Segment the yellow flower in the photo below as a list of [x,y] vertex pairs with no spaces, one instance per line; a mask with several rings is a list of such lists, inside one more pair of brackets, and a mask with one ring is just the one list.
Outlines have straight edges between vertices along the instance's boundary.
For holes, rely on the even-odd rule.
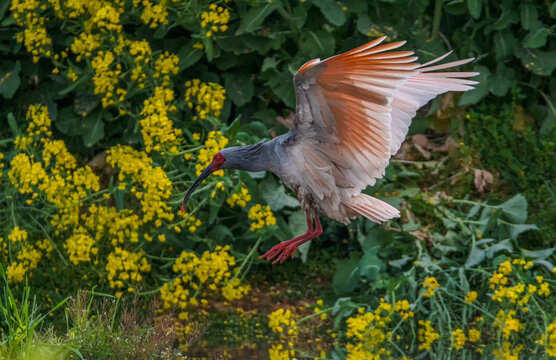
[[[214,156],[222,149],[227,145],[228,141],[226,137],[222,135],[221,131],[212,131],[208,133],[203,149],[202,147],[199,152],[198,159],[199,163],[196,166],[196,173],[198,177],[204,169],[211,163]],[[212,174],[218,176],[223,176],[224,172],[222,170],[218,170]]]
[[209,11],[206,11],[201,14],[201,27],[209,29],[206,34],[207,38],[211,36],[213,32],[219,32],[217,31],[225,32],[228,28],[228,23],[230,19],[230,14],[229,10],[215,4],[211,4],[209,7]]
[[458,350],[462,349],[465,344],[466,340],[466,336],[462,329],[459,329],[459,328],[452,332],[452,339],[454,346],[455,349]]
[[81,262],[91,262],[91,255],[96,255],[98,252],[98,248],[94,247],[95,242],[93,238],[88,235],[83,228],[78,228],[74,230],[73,235],[68,238],[65,243],[64,247],[67,251],[71,262],[75,265],[77,265]]
[[518,345],[512,349],[512,344],[509,342],[504,342],[501,349],[495,349],[493,352],[497,360],[519,360],[519,354],[522,349],[523,349],[523,345]]
[[294,359],[295,353],[296,352],[292,349],[284,349],[284,346],[281,344],[275,344],[268,350],[269,358],[271,360],[287,360]]
[[281,308],[275,311],[269,315],[269,321],[268,325],[274,333],[292,335],[297,337],[298,329],[296,323],[290,310],[285,310]]
[[439,285],[435,277],[428,277],[424,280],[423,285],[423,289],[424,287],[427,291],[423,296],[427,298],[433,297],[435,289],[439,287]]
[[472,303],[476,300],[478,295],[476,291],[469,291],[465,299],[466,302],[471,304]]
[[247,202],[251,201],[251,196],[246,188],[241,188],[239,192],[237,193],[232,194],[227,200],[228,205],[231,207],[235,207],[236,205],[243,208],[247,205]]
[[250,208],[248,215],[248,219],[253,220],[249,229],[254,232],[263,228],[266,226],[271,226],[276,224],[276,219],[273,214],[268,205],[262,206],[261,204],[257,204]]
[[144,7],[141,17],[142,21],[146,24],[151,28],[157,28],[159,24],[168,25],[168,18],[167,20],[168,13],[166,3],[167,5],[167,1],[162,1],[158,4],[154,4],[148,0],[143,0],[142,3]]
[[216,83],[208,83],[202,82],[198,79],[194,79],[186,82],[187,89],[185,95],[185,99],[189,108],[195,110],[196,115],[193,116],[193,120],[204,119],[209,116],[219,117],[224,105],[226,90],[220,85]]
[[421,350],[425,349],[428,350],[430,349],[433,342],[439,339],[439,335],[434,328],[430,326],[430,321],[419,320],[420,327],[418,331],[418,338],[420,343],[418,348]]
[[111,289],[112,288],[120,289],[125,287],[129,289],[131,283],[138,283],[142,281],[142,277],[141,273],[147,273],[151,271],[151,266],[148,262],[145,256],[145,253],[142,249],[140,252],[134,253],[116,247],[113,252],[108,255],[108,260],[106,265],[106,269],[108,272],[108,278]]
[[468,338],[470,342],[475,342],[479,341],[481,337],[481,333],[479,330],[475,329],[470,329],[468,333]]
[[179,63],[179,59],[175,54],[171,54],[167,51],[157,57],[159,58],[155,62],[155,68],[154,79],[162,78],[163,81],[162,86],[169,86],[170,82],[171,76],[177,74],[179,70],[178,63]]

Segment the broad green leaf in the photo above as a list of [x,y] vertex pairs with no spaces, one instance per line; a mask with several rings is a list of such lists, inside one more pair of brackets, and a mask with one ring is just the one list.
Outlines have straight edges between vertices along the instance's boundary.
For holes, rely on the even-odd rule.
[[307,11],[304,6],[303,4],[298,4],[293,10],[292,15],[291,13],[290,21],[291,23],[296,29],[301,30],[305,23],[307,18]]
[[522,2],[520,6],[520,12],[521,24],[524,29],[528,30],[532,29],[539,24],[538,15],[538,11],[534,3],[530,2]]
[[545,52],[535,49],[519,49],[516,54],[521,61],[524,67],[529,70],[538,75],[545,76],[549,76],[553,71],[556,67],[556,57],[553,53],[549,51]]
[[486,256],[485,251],[477,247],[474,247],[469,254],[469,255],[465,263],[465,268],[470,268],[480,264],[482,262],[483,262]]
[[352,293],[356,288],[359,284],[360,280],[359,271],[359,258],[355,258],[351,259],[345,259],[339,262],[336,267],[336,270],[333,277],[333,284],[334,292],[338,295],[348,295]]
[[317,6],[321,11],[324,16],[327,20],[329,22],[333,25],[338,26],[342,26],[346,20],[346,16],[343,10],[341,5],[340,5],[334,0],[313,0],[313,4]]
[[539,26],[538,28],[532,29],[524,39],[523,42],[524,46],[528,48],[537,48],[541,47],[545,45],[547,41],[547,37],[549,32],[548,28],[543,26]]
[[15,64],[3,67],[3,69],[0,69],[0,95],[7,99],[11,99],[19,87],[21,80],[19,76],[19,73],[21,69],[21,65],[18,60]]
[[492,259],[498,252],[502,251],[506,251],[510,253],[511,255],[513,252],[513,246],[510,239],[506,239],[506,240],[501,241],[487,248],[485,252],[487,257],[487,258]]
[[325,58],[333,55],[335,50],[335,41],[333,36],[329,33],[323,30],[314,31],[308,31],[304,34],[302,46],[302,50],[308,57],[313,58]]
[[229,228],[229,227],[221,224],[217,224],[212,226],[211,225],[209,232],[208,231],[209,238],[219,241],[224,241],[222,240],[228,239],[233,240],[234,238],[233,234]]
[[200,60],[204,53],[202,50],[197,49],[192,46],[199,41],[194,40],[189,42],[189,43],[185,45],[178,51],[177,55],[179,58],[179,67],[180,71],[181,71],[195,64]]
[[91,147],[104,137],[104,123],[101,116],[101,111],[95,116],[88,116],[84,118],[81,123],[82,129],[82,138],[83,142],[86,147]]
[[345,0],[341,2],[347,7],[347,10],[353,13],[360,13],[367,12],[368,5],[366,0]]
[[374,253],[365,253],[361,258],[359,264],[359,273],[360,277],[370,281],[377,279],[380,273],[385,269],[385,265],[383,261]]
[[280,6],[279,1],[275,0],[272,0],[267,2],[262,5],[249,9],[246,14],[242,15],[240,25],[235,35],[239,35],[252,32],[258,28],[262,24],[266,17],[272,13],[276,9]]
[[496,59],[500,62],[512,56],[514,51],[516,40],[512,33],[508,29],[503,31],[497,31],[494,35],[493,39],[494,43]]
[[496,71],[492,78],[490,92],[495,95],[500,96],[504,96],[513,85],[515,80],[515,72],[513,68],[509,68],[501,63],[496,67]]
[[498,205],[498,207],[508,219],[517,224],[522,224],[526,222],[527,216],[527,200],[522,194],[518,194],[513,197],[502,204]]
[[485,30],[487,34],[493,29],[497,30],[501,30],[508,29],[509,25],[517,23],[519,20],[519,13],[515,10],[508,8],[504,8],[502,13],[500,17],[493,25],[489,26]]
[[365,35],[369,33],[370,29],[373,24],[372,22],[366,13],[360,13],[357,19],[356,25],[357,29],[361,34]]
[[21,131],[18,126],[17,123],[17,122],[12,112],[10,112],[9,114],[8,112],[7,118],[8,124],[14,136],[18,136],[21,135]]
[[480,17],[482,8],[482,0],[466,0],[466,2],[469,12],[473,18],[477,19]]
[[65,107],[60,110],[55,120],[54,119],[54,124],[59,131],[66,135],[71,136],[76,136],[81,135],[83,130],[80,126],[75,126],[80,123],[83,117],[76,114],[72,107]]
[[472,79],[480,83],[476,85],[474,90],[470,90],[466,92],[460,97],[459,101],[459,105],[461,106],[474,104],[478,102],[485,96],[488,94],[490,86],[489,79],[491,75],[490,71],[487,67],[480,65],[475,67],[474,71],[479,71],[480,75]]
[[254,88],[253,83],[249,76],[243,74],[225,73],[224,75],[226,92],[227,96],[231,99],[236,106],[242,106],[250,102],[254,94]]
[[299,206],[298,200],[291,196],[286,193],[285,188],[282,184],[277,182],[274,177],[270,176],[266,179],[260,183],[260,189],[263,197],[270,207],[273,212],[281,210],[286,207],[294,208]]
[[515,239],[522,233],[531,230],[538,230],[537,226],[533,224],[512,224],[510,225],[506,225],[509,229],[510,234],[510,238]]
[[522,249],[522,252],[524,256],[536,259],[541,259],[543,260],[547,258],[553,254],[556,248],[546,248],[548,249],[534,250],[529,251],[531,250]]

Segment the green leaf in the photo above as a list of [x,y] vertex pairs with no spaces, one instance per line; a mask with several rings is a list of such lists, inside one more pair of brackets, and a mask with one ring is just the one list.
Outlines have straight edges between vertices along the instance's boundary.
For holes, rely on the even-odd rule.
[[319,8],[326,19],[330,23],[336,26],[342,26],[346,20],[346,16],[341,6],[334,0],[313,0],[313,4],[315,4]]
[[538,227],[534,224],[512,224],[506,226],[509,228],[510,238],[515,239],[522,233],[531,230],[538,230]]
[[208,231],[209,238],[214,239],[218,241],[222,241],[229,238],[231,240],[235,239],[234,238],[233,234],[229,228],[229,227],[221,224],[217,224],[210,227],[211,228],[209,232]]
[[336,270],[333,277],[333,285],[334,291],[338,296],[351,294],[356,288],[359,284],[360,279],[359,270],[359,258],[354,258],[352,259],[345,259],[341,261],[337,264]]
[[367,1],[363,0],[345,0],[341,2],[347,7],[348,11],[352,12],[353,13],[360,13],[367,12],[368,4],[367,6]]
[[203,56],[204,52],[200,50],[193,47],[194,44],[198,42],[194,40],[185,45],[178,51],[177,55],[179,58],[179,67],[180,71],[181,71],[193,65],[198,62],[201,58]]
[[13,66],[10,66],[6,69],[0,70],[0,95],[7,99],[11,99],[19,87],[21,80],[19,76],[19,73],[21,69],[21,65],[18,60]]
[[490,26],[485,29],[486,33],[489,33],[493,29],[497,30],[501,30],[508,29],[509,25],[517,23],[519,20],[519,15],[517,11],[510,8],[504,8],[502,13],[500,17],[494,24]]
[[271,14],[274,10],[278,8],[280,4],[277,0],[271,0],[260,6],[254,7],[241,16],[241,22],[239,27],[235,35],[239,35],[252,32],[258,28],[263,22],[267,16]]
[[374,253],[365,253],[361,258],[359,264],[359,273],[360,277],[369,281],[376,280],[381,272],[385,270],[385,265],[383,261]]
[[500,96],[504,96],[513,85],[515,80],[515,72],[513,68],[509,68],[501,63],[497,65],[495,73],[492,79],[491,84],[490,92],[495,95]]
[[483,262],[486,256],[485,251],[480,249],[481,248],[474,247],[470,253],[465,263],[465,268],[470,268],[475,266]]
[[252,80],[248,76],[243,74],[226,73],[224,74],[226,93],[228,96],[236,106],[242,106],[250,102],[254,94],[254,88]]
[[301,30],[305,23],[307,18],[307,11],[303,5],[304,4],[300,4],[294,8],[292,14],[290,18],[291,23],[296,29]]
[[524,46],[528,48],[536,48],[544,46],[546,43],[549,30],[543,26],[539,26],[538,28],[532,29],[524,39],[523,42]]
[[514,51],[516,40],[512,33],[508,29],[503,31],[498,31],[495,33],[493,38],[496,58],[499,62],[512,56]]
[[104,123],[101,116],[102,112],[98,112],[97,116],[88,116],[84,118],[81,122],[82,132],[82,138],[83,142],[86,147],[91,147],[104,137]]
[[285,193],[285,188],[282,184],[277,182],[275,178],[270,175],[267,179],[263,180],[260,184],[260,189],[263,197],[270,207],[273,212],[281,210],[286,207],[295,208],[299,206],[298,200],[293,197]]
[[358,16],[357,20],[356,25],[357,30],[362,34],[365,35],[370,32],[369,31],[373,24],[372,22],[366,13],[360,13]]
[[59,131],[66,135],[71,136],[76,136],[81,135],[83,131],[81,127],[76,125],[80,123],[83,117],[76,114],[72,107],[65,107],[60,110],[54,122],[54,124]]
[[520,6],[520,15],[522,27],[527,30],[531,30],[532,29],[539,24],[538,15],[538,11],[534,3],[528,2],[522,2]]
[[307,31],[303,39],[301,50],[311,58],[325,58],[333,55],[335,50],[335,41],[333,36],[329,33],[323,30],[319,30],[315,32],[311,31]]
[[482,98],[488,94],[490,86],[489,79],[491,75],[490,71],[487,67],[480,65],[475,67],[474,71],[479,71],[480,75],[474,78],[472,78],[480,83],[476,86],[474,90],[467,91],[460,97],[459,102],[459,106],[471,105],[479,102]]
[[547,258],[553,254],[556,248],[548,248],[546,249],[536,250],[532,251],[524,249],[522,249],[522,252],[524,256],[536,259],[541,259],[543,260]]
[[473,18],[477,19],[480,17],[482,8],[482,0],[466,0],[466,2],[469,12]]
[[509,200],[498,206],[498,208],[502,210],[503,214],[511,221],[517,224],[522,224],[526,222],[527,216],[527,201],[525,197],[521,194],[517,194]]
[[535,49],[519,49],[516,53],[517,56],[521,61],[524,67],[538,75],[545,76],[550,76],[553,71],[556,67],[556,57],[553,52],[549,51],[545,52]]
[[498,252],[502,251],[506,251],[510,253],[511,255],[513,252],[513,246],[510,239],[506,239],[497,243],[492,246],[489,247],[486,251],[487,258],[492,259]]

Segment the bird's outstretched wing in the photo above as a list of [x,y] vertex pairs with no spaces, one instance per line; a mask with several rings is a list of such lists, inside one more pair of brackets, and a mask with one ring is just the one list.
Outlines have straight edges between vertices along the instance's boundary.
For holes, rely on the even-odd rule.
[[435,72],[470,62],[473,58],[431,66],[446,57],[449,53],[423,65],[416,62],[417,58],[411,51],[389,51],[401,47],[405,42],[401,42],[379,45],[386,37],[382,37],[345,53],[324,60],[316,59],[310,61],[300,68],[294,78],[297,105],[294,126],[296,142],[309,146],[332,162],[337,169],[337,177],[359,191],[374,183],[376,179],[382,177],[391,156],[397,152],[406,135],[411,119],[419,108],[438,95],[448,91],[468,91],[478,82],[466,79],[479,74],[474,72]]

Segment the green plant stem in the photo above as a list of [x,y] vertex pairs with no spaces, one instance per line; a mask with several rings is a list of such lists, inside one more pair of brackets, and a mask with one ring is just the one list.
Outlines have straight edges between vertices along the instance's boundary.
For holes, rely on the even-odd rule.
[[250,261],[254,253],[255,252],[262,241],[263,237],[259,236],[256,242],[246,257],[243,261],[239,269],[230,280],[231,281],[238,277],[248,261]]
[[436,0],[435,2],[434,15],[433,24],[433,28],[431,36],[429,40],[430,41],[434,41],[438,35],[442,14],[442,0]]
[[312,318],[327,312],[332,310],[333,307],[329,307],[327,308],[322,310],[316,313],[311,314],[302,318],[298,321],[295,323],[299,324],[304,322]]

